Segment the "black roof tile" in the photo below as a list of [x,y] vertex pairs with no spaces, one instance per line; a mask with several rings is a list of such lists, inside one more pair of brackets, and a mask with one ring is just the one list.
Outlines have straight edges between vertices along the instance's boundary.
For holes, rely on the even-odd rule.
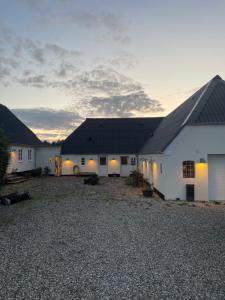
[[153,137],[148,140],[141,150],[141,154],[147,154],[162,153],[165,149],[174,139],[185,125],[213,125],[225,124],[225,81],[221,79],[222,78],[218,75],[201,88],[176,109],[166,117],[164,119],[156,130]]
[[16,144],[32,146],[40,146],[41,142],[33,132],[25,125],[5,106],[1,104],[0,105],[0,127],[3,131],[9,140],[10,144]]
[[162,120],[162,118],[98,118],[94,119],[90,118],[84,121],[65,141],[62,146],[61,154],[125,154],[138,153],[138,152],[146,141],[153,133],[156,128]]

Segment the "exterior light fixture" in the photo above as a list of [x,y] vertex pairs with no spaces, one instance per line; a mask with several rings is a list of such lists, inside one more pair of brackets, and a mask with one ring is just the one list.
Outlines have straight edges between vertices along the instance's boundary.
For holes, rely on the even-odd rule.
[[204,158],[200,158],[199,162],[202,163],[206,163],[206,160]]
[[93,158],[88,159],[91,161],[93,161]]

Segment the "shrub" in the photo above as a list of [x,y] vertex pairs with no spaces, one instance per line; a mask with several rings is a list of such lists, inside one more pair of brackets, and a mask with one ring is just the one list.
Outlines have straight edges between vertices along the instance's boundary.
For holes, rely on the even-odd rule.
[[137,171],[133,171],[130,176],[132,177],[133,181],[133,186],[138,187],[142,187],[144,182],[143,174]]
[[31,175],[34,177],[40,177],[42,173],[42,168],[37,168],[35,169],[34,169],[31,171]]
[[4,177],[6,173],[7,168],[9,160],[8,143],[6,138],[3,132],[0,129],[0,189],[3,183]]

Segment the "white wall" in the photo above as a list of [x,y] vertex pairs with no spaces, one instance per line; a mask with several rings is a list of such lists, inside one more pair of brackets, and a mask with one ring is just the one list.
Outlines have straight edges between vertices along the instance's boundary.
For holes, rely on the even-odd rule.
[[54,159],[56,155],[60,155],[61,147],[59,146],[44,146],[36,148],[36,167],[41,167],[44,171],[45,166],[49,167],[50,170],[50,174],[54,174],[55,172],[55,161]]
[[[35,154],[35,149],[31,147],[21,146],[10,146],[9,148],[10,154],[9,167],[8,165],[7,173],[9,174],[13,172],[21,172],[31,170],[35,168],[35,158],[36,152]],[[23,150],[22,151],[22,159],[23,160],[19,161],[19,149]],[[28,160],[28,150],[31,150],[31,160]]]
[[[79,166],[80,172],[94,172],[98,174],[98,156],[96,155],[62,155],[62,175],[73,175],[73,168],[75,165]],[[85,158],[85,165],[82,165],[81,163],[81,159],[84,158]]]
[[[62,175],[72,175],[73,173],[73,169],[74,165],[78,165],[80,169],[80,172],[94,172],[98,174],[99,174],[99,157],[102,156],[106,156],[108,164],[107,165],[108,174],[112,174],[114,173],[121,174],[121,170],[120,157],[123,156],[128,156],[128,164],[129,165],[125,166],[127,170],[123,169],[123,175],[125,176],[129,176],[130,172],[137,169],[137,166],[131,166],[130,162],[130,158],[132,157],[137,157],[135,156],[137,155],[132,155],[126,154],[128,155],[121,154],[123,155],[62,155]],[[81,164],[81,158],[84,157],[85,159],[85,164],[83,167]],[[137,162],[137,158],[136,158],[136,162]]]
[[[219,126],[215,125],[211,126],[188,126],[184,128],[171,144],[170,144],[162,155],[148,155],[148,160],[153,159],[153,181],[154,185],[159,191],[165,195],[166,199],[186,199],[186,195],[185,184],[195,184],[195,200],[208,200],[208,163],[199,163],[201,157],[208,162],[208,154],[225,154],[225,126]],[[196,174],[195,178],[183,178],[183,173],[182,162],[186,160],[192,160],[196,162],[195,166]],[[160,171],[160,164],[162,164],[162,174]],[[141,159],[144,156],[140,156]]]

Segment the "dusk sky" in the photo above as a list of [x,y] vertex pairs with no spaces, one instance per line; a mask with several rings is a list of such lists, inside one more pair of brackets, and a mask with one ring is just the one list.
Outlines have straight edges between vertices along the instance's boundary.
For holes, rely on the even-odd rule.
[[8,107],[43,139],[55,140],[66,136],[87,117],[108,117],[165,116],[201,86],[217,74],[225,79],[225,0],[163,0],[37,0],[0,0],[0,102]]

